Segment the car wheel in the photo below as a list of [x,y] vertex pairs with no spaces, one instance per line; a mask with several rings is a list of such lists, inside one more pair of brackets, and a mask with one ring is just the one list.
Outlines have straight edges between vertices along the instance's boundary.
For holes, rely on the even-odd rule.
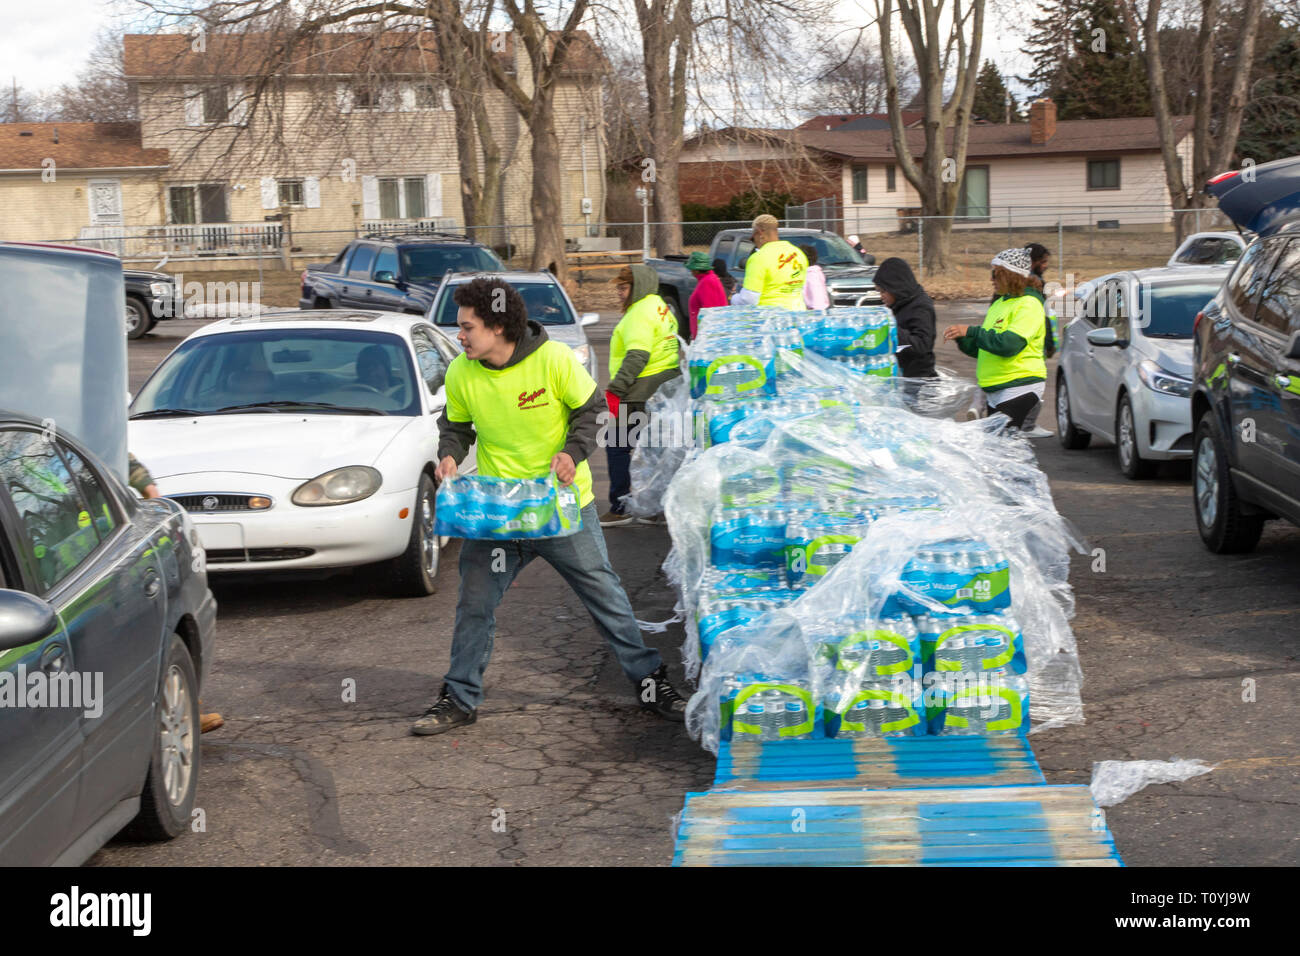
[[1264,520],[1262,516],[1244,514],[1229,472],[1227,452],[1212,412],[1206,412],[1197,423],[1193,478],[1194,505],[1199,533],[1205,546],[1214,553],[1240,553],[1252,551],[1262,534]]
[[137,816],[122,832],[130,839],[157,841],[173,839],[189,826],[196,793],[200,766],[198,681],[189,651],[178,635],[172,634],[167,648],[162,679],[155,702],[155,733],[149,769],[141,795],[141,807]]
[[1055,395],[1058,439],[1063,447],[1068,450],[1077,450],[1087,448],[1092,438],[1091,434],[1075,427],[1072,420],[1068,388],[1063,374],[1058,374]]
[[143,302],[136,298],[128,297],[126,301],[126,334],[128,339],[135,340],[143,337],[151,327],[149,311]]
[[1117,456],[1122,473],[1131,480],[1140,480],[1152,477],[1157,470],[1157,462],[1141,458],[1138,447],[1137,432],[1131,402],[1128,396],[1124,395],[1121,399],[1116,421],[1116,442]]
[[411,535],[406,551],[392,561],[390,579],[395,593],[401,596],[423,597],[434,593],[441,554],[441,540],[435,532],[435,500],[436,490],[433,479],[426,471],[420,477],[413,516]]

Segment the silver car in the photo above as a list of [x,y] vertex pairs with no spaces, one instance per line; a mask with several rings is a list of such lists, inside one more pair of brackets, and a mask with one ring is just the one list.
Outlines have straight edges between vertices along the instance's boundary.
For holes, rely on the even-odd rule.
[[1084,284],[1077,292],[1073,320],[1063,330],[1056,386],[1058,437],[1065,449],[1085,449],[1094,435],[1115,443],[1121,471],[1133,480],[1152,476],[1159,460],[1189,459],[1192,453],[1191,388],[1195,317],[1216,294],[1230,270],[1225,266],[1192,268],[1155,268],[1110,274]]
[[448,274],[442,281],[426,316],[431,323],[447,331],[447,337],[454,341],[458,309],[453,298],[455,287],[479,277],[503,279],[516,289],[524,300],[529,319],[537,321],[545,327],[548,337],[571,347],[592,378],[598,381],[595,350],[589,345],[583,328],[599,323],[598,313],[585,313],[580,316],[560,282],[550,272],[465,273]]

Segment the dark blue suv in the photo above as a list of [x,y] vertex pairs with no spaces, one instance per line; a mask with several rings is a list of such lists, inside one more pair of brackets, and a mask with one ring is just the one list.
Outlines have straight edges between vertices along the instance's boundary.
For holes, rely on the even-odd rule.
[[1300,156],[1216,176],[1205,188],[1237,226],[1257,233],[1218,294],[1197,317],[1194,344],[1194,387],[1191,404],[1194,427],[1194,499],[1198,528],[1206,547],[1217,553],[1244,552],[1255,548],[1266,520],[1282,518],[1300,526]]

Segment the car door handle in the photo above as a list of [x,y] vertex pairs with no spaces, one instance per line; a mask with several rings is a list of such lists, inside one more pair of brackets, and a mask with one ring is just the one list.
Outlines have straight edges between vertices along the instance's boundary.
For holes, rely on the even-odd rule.
[[161,582],[156,572],[151,569],[147,572],[143,590],[146,596],[152,598],[157,596],[161,588]]
[[59,673],[65,670],[67,665],[67,659],[64,646],[56,643],[45,649],[40,659],[40,669],[47,673]]

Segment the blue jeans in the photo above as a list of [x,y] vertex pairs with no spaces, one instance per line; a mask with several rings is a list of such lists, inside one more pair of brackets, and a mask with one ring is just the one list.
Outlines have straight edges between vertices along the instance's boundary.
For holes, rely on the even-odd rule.
[[482,678],[491,656],[495,634],[495,610],[518,573],[536,557],[542,557],[558,571],[583,602],[628,679],[636,683],[660,667],[662,662],[658,651],[645,645],[627,596],[611,566],[594,502],[582,508],[582,529],[569,537],[511,541],[463,540],[459,560],[460,584],[449,670],[444,679],[455,701],[464,709],[477,710],[483,699]]

